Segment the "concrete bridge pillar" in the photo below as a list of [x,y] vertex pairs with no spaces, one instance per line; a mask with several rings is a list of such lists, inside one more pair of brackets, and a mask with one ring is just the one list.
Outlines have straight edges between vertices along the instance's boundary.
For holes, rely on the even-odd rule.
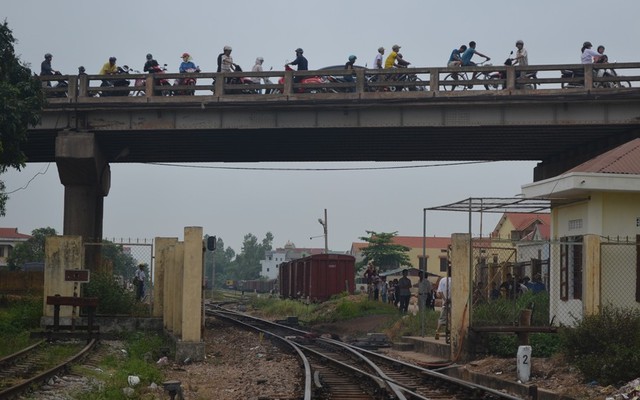
[[[55,152],[56,162],[61,183],[65,185],[63,235],[80,235],[86,243],[99,242],[102,238],[103,220],[103,202],[110,189],[110,170],[109,165],[99,148],[93,133],[63,131],[57,135]],[[95,265],[99,265],[99,251],[98,246],[92,246],[96,249],[87,249],[85,261],[87,269],[91,269]]]

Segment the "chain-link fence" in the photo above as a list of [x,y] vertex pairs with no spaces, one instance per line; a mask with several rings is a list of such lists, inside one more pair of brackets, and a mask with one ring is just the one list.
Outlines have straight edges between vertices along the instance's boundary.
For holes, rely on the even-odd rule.
[[[518,325],[521,309],[533,309],[531,325],[537,326],[554,325],[573,325],[584,317],[586,300],[596,307],[640,307],[640,259],[637,242],[600,239],[600,260],[593,260],[594,266],[600,265],[600,273],[591,277],[598,272],[586,269],[585,250],[582,235],[554,241],[514,241],[478,239],[473,241],[472,250],[473,263],[472,326]],[[585,288],[586,282],[591,282],[591,287]]]
[[631,307],[639,307],[640,297],[640,273],[639,244],[635,242],[612,240],[605,239],[601,244],[600,248],[601,266],[601,305],[604,307],[610,306],[630,308]]
[[[153,300],[152,296],[153,290],[153,241],[144,239],[117,239],[109,240],[105,239],[98,242],[85,241],[85,253],[86,267],[92,273],[90,287],[91,295],[98,296],[102,300],[97,310],[112,313],[137,313],[141,312],[136,307],[132,308],[128,305],[126,300],[137,299],[138,303],[151,306]],[[139,293],[138,291],[138,283],[133,281],[140,264],[144,264],[143,270],[145,278]]]

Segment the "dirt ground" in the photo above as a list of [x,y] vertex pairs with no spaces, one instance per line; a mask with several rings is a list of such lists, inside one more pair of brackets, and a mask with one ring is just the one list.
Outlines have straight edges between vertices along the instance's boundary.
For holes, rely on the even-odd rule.
[[[250,332],[245,331],[214,319],[208,319],[204,337],[206,357],[205,361],[194,363],[170,362],[162,366],[166,380],[177,380],[181,382],[184,398],[190,400],[200,400],[215,398],[221,400],[251,400],[270,399],[291,400],[301,398],[300,378],[300,367],[296,357],[273,346],[270,341]],[[559,358],[544,359],[534,358],[532,362],[532,382],[541,388],[564,394],[574,399],[586,400],[623,399],[622,393],[630,393],[640,382],[631,384],[629,388],[618,390],[612,387],[602,387],[585,383],[577,370]],[[383,332],[385,327],[389,325],[388,316],[371,316],[338,323],[326,324],[314,327],[317,332],[332,332],[345,341],[362,336],[369,332]],[[82,377],[72,376],[54,380],[27,398],[31,400],[64,400],[75,398],[67,393],[97,385]],[[516,360],[489,357],[464,364],[469,370],[511,381],[516,381]],[[160,399],[167,398],[159,381],[155,387],[136,388],[146,398]],[[408,360],[399,352],[395,352],[399,359]],[[120,351],[117,343],[112,345],[116,352]]]

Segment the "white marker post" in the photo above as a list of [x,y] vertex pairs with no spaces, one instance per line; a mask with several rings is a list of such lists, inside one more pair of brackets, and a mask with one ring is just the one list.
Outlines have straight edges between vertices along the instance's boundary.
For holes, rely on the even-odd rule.
[[517,354],[517,376],[519,381],[523,383],[527,383],[530,379],[531,369],[531,356],[532,350],[531,346],[519,346]]

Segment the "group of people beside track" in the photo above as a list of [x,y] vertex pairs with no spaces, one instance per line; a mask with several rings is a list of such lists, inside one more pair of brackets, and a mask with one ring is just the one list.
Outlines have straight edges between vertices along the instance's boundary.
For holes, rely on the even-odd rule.
[[435,311],[436,299],[440,299],[441,308],[440,315],[436,329],[436,339],[438,339],[441,328],[446,326],[449,312],[451,289],[451,280],[450,276],[439,278],[435,285],[430,282],[427,278],[424,271],[418,271],[418,282],[414,285],[408,276],[409,270],[404,268],[401,273],[401,277],[387,282],[387,276],[381,275],[370,261],[363,275],[364,281],[366,284],[366,292],[369,300],[374,301],[381,301],[385,303],[393,304],[403,314],[408,313],[409,305],[413,296],[412,288],[417,288],[417,302],[418,312],[429,311]]
[[[466,45],[462,45],[451,51],[447,64],[449,68],[479,65],[472,60],[475,55],[485,58],[485,62],[492,59],[476,49],[477,45],[476,41],[471,41]],[[405,61],[400,51],[401,45],[395,44],[385,59],[385,47],[379,47],[373,62],[373,69],[406,68],[410,63]],[[581,49],[581,64],[607,63],[608,59],[603,45],[599,45],[595,51],[590,41],[585,41]],[[232,47],[227,45],[223,47],[223,52],[217,56],[217,72],[227,72],[242,71],[238,64],[234,63],[231,55]],[[515,42],[516,50],[512,65],[529,66],[528,54],[522,39]],[[296,48],[295,52],[296,56],[294,60],[285,64],[285,68],[289,66],[296,66],[298,71],[308,70],[309,63],[302,48]],[[189,71],[200,71],[189,52],[184,52],[181,56],[182,61],[178,70],[182,73]],[[46,53],[41,64],[40,74],[44,76],[60,74],[60,72],[52,68],[52,53]],[[118,73],[115,56],[111,56],[98,72],[99,75],[109,75]],[[153,73],[157,71],[158,63],[149,52],[146,57],[146,61],[143,68],[145,72]],[[256,57],[252,72],[263,72],[264,57]],[[357,55],[350,55],[344,69],[353,71]],[[79,75],[86,74],[85,66],[79,66],[78,71]],[[254,83],[260,83],[261,78],[253,78]],[[474,72],[473,79],[477,77],[478,72]],[[379,75],[380,79],[384,79],[384,75]]]

